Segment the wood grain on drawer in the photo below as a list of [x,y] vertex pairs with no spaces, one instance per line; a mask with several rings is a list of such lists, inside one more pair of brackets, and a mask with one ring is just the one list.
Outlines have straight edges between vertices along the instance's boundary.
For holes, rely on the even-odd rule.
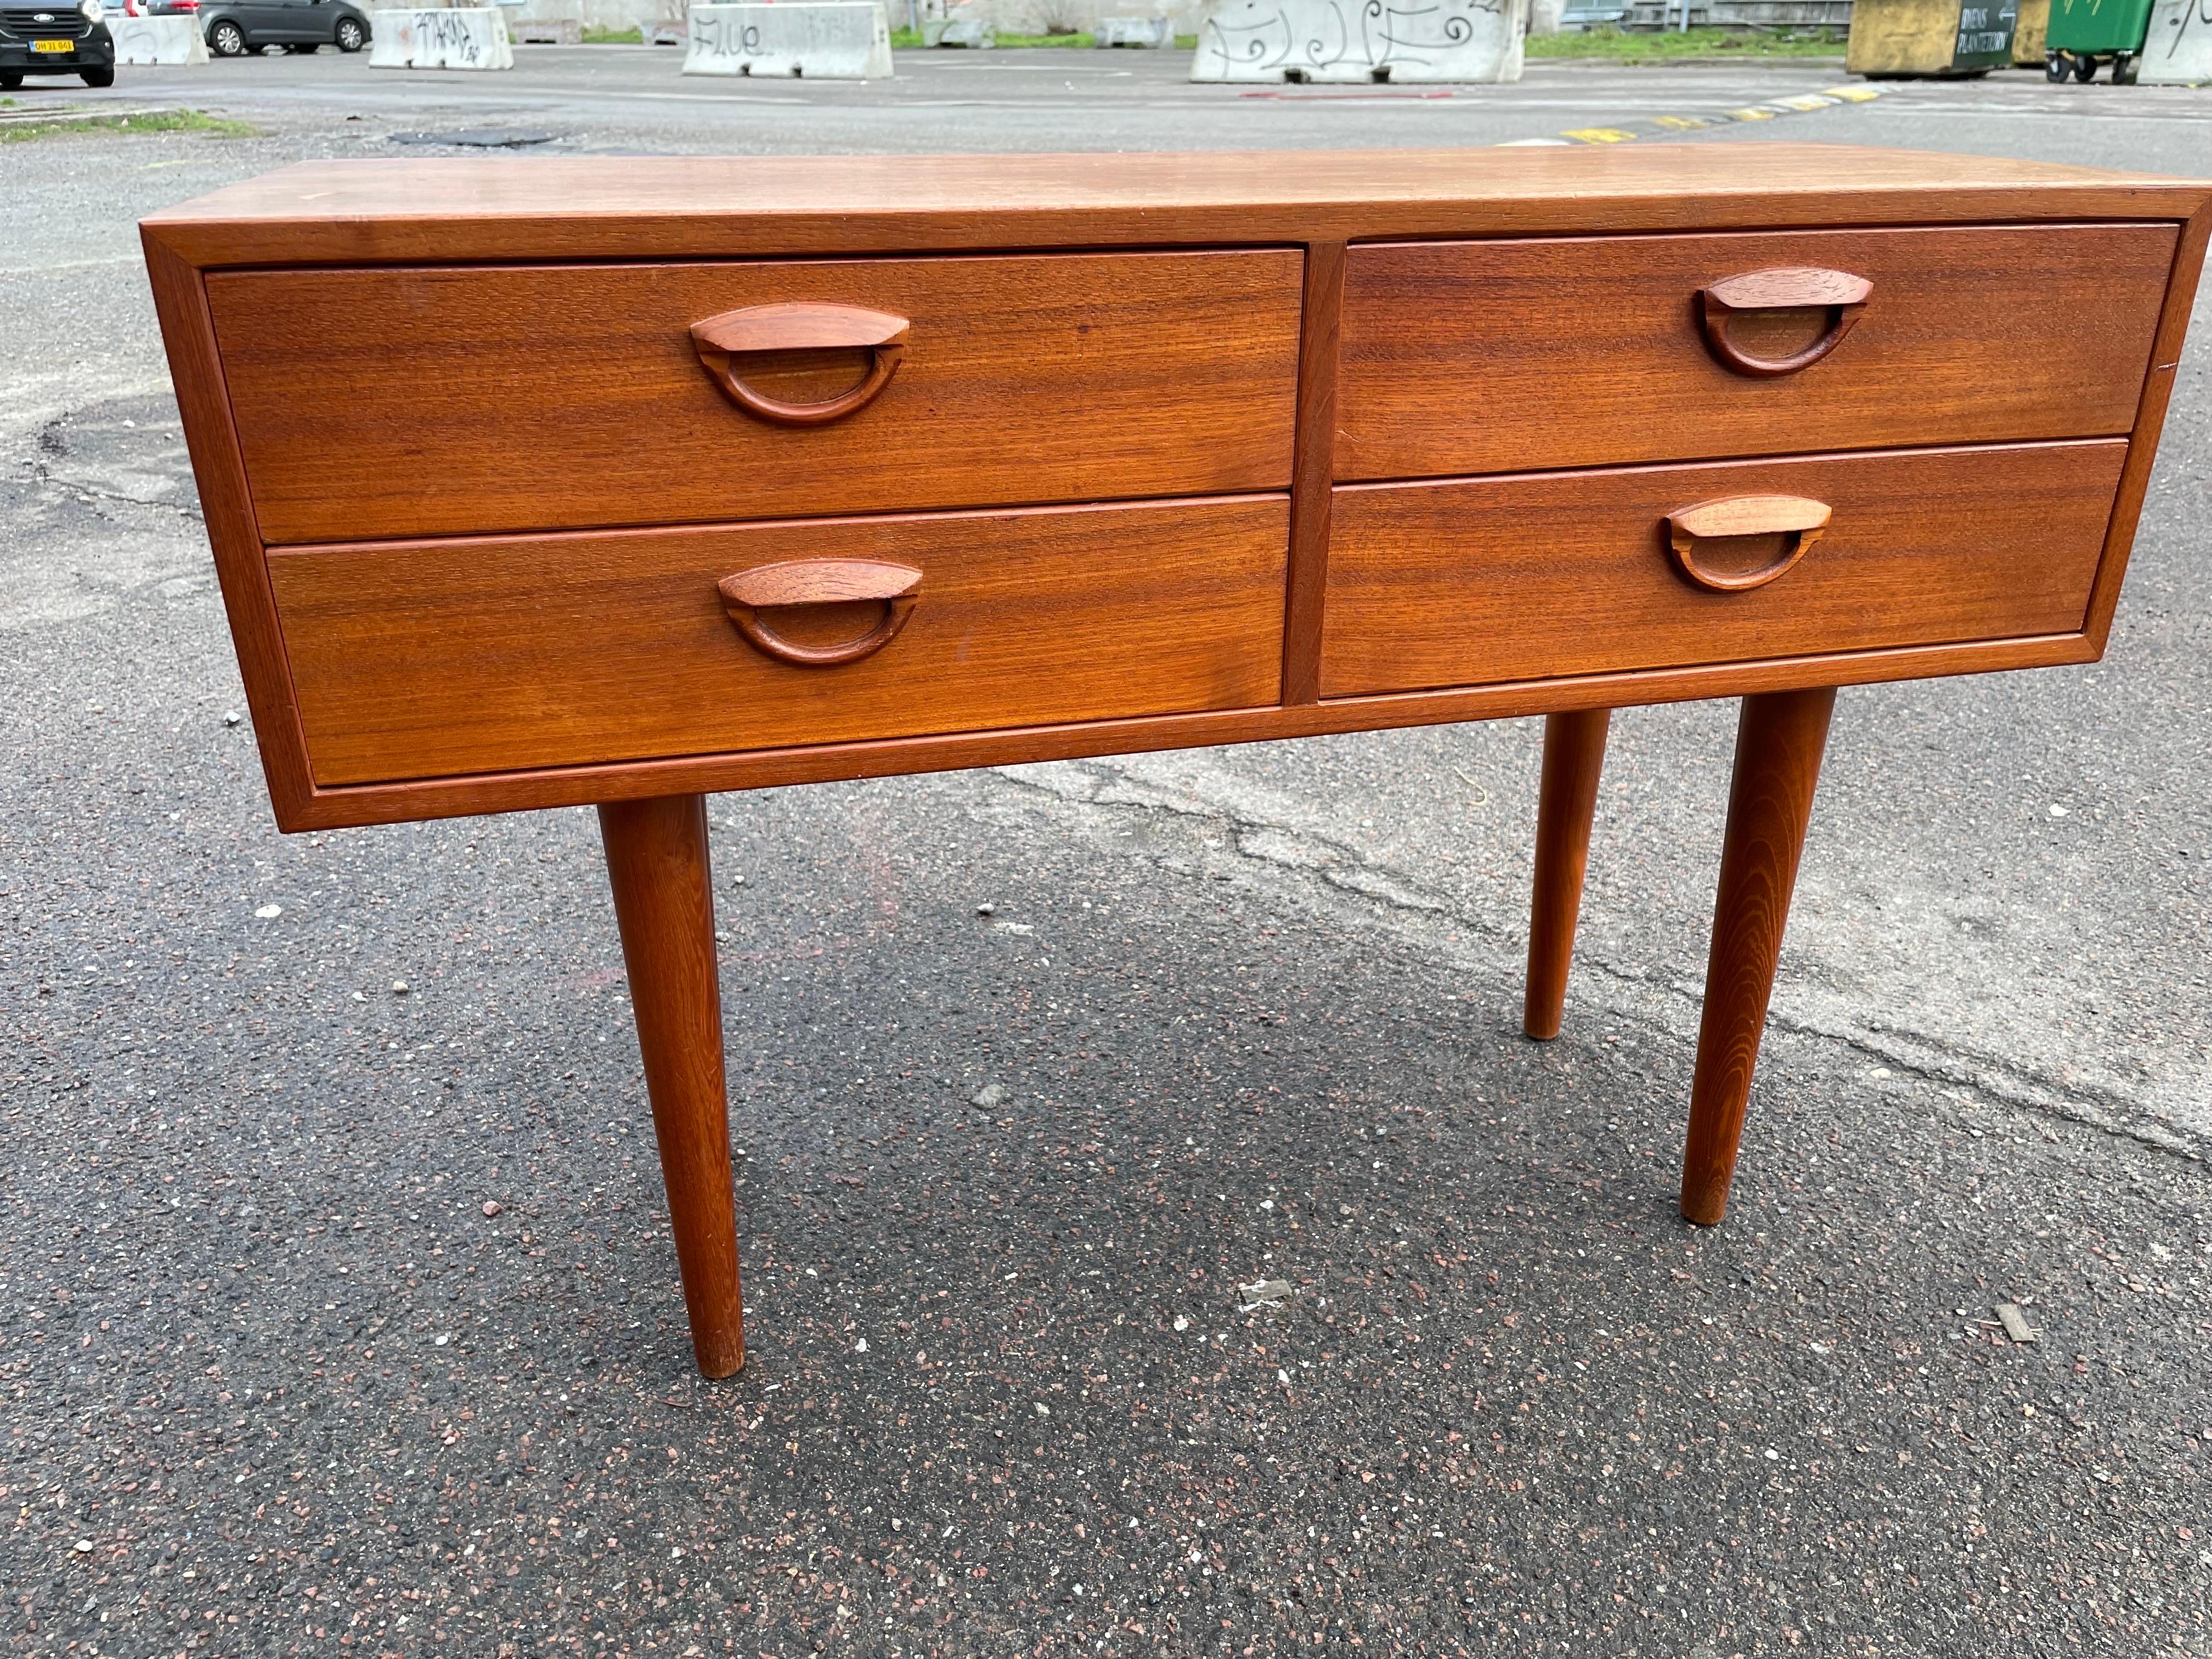
[[[2111,224],[1516,240],[1366,246],[1350,250],[1346,282],[1334,476],[1343,481],[1788,453],[2113,434],[2131,429],[2179,233],[2173,225]],[[1699,290],[1738,275],[1805,267],[1865,279],[1868,299],[1834,349],[1807,368],[1775,377],[1726,368],[1699,321]],[[1754,357],[1784,358],[1818,338],[1833,314],[1812,307],[1738,314],[1730,334]]]
[[[2081,629],[2127,445],[2121,440],[1523,476],[1432,483],[1341,486],[1335,491],[1322,670],[1322,696],[1335,696],[1883,647],[2068,633]],[[1671,545],[1666,517],[1705,502],[1761,495],[1804,498],[1832,510],[1825,531],[1782,575],[1746,592],[1713,591],[1689,579]],[[1786,556],[1789,544],[1778,537],[1702,550],[1709,562],[1750,570]]]
[[[315,781],[324,785],[558,766],[1271,704],[1279,695],[1287,501],[1265,498],[314,548],[272,553],[269,568]],[[875,654],[837,666],[794,666],[763,654],[726,616],[717,584],[742,571],[808,560],[878,561],[920,571],[918,594],[904,627]],[[883,613],[874,605],[778,613],[779,635],[823,646],[866,634]]]
[[[631,264],[216,272],[206,283],[260,532],[270,544],[748,519],[1277,489],[1290,479],[1302,273],[1297,251]],[[858,411],[824,425],[781,426],[739,408],[703,367],[690,328],[731,310],[795,303],[869,308],[908,322],[902,356],[881,392]],[[787,401],[817,401],[862,378],[870,360],[858,350],[765,356],[748,362],[744,378]]]

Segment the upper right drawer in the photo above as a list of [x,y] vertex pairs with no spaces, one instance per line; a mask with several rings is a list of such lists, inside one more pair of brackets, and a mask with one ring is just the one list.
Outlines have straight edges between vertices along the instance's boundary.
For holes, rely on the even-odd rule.
[[1577,238],[1363,245],[1348,251],[1333,476],[1348,482],[1912,445],[2117,434],[2131,429],[2179,234],[2172,224],[2115,223]]

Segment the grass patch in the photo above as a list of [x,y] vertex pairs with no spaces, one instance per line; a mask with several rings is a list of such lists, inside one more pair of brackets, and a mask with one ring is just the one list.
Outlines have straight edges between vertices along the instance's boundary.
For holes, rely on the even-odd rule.
[[[1015,35],[1002,33],[997,36],[997,45],[1002,48],[1055,47],[1096,47],[1095,34],[1081,33],[1072,35]],[[920,49],[925,45],[920,32],[904,28],[893,29],[890,40],[894,49]],[[1200,38],[1194,34],[1176,35],[1173,45],[1180,51],[1195,51]]]
[[580,38],[582,44],[597,45],[618,44],[641,45],[643,41],[641,27],[632,27],[626,29],[586,28],[581,31]]
[[1686,31],[1626,32],[1607,26],[1581,32],[1528,37],[1525,53],[1531,58],[1594,60],[1632,64],[1660,64],[1693,58],[1826,58],[1839,55],[1844,43],[1841,32],[1820,29],[1767,33],[1739,32],[1714,27],[1696,27]]
[[[1084,32],[1059,35],[1026,35],[1001,33],[995,39],[999,48],[1094,48],[1097,43],[1094,33]],[[893,29],[890,40],[894,49],[918,49],[924,46],[923,35],[909,28]],[[1199,38],[1193,34],[1176,37],[1175,46],[1181,50],[1195,50]]]
[[0,143],[21,143],[79,132],[121,132],[125,133],[197,132],[210,137],[249,137],[260,136],[259,130],[245,122],[186,109],[138,115],[73,120],[62,119],[0,125]]

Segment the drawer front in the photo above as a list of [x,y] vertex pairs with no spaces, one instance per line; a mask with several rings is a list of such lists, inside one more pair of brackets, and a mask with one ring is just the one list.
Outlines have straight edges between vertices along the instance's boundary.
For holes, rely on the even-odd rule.
[[[206,284],[259,527],[271,544],[1278,489],[1290,479],[1302,276],[1298,252],[1259,252],[442,269],[216,272]],[[826,422],[793,424],[739,402],[823,404],[872,378],[890,354],[867,343],[869,315],[906,325],[886,380],[859,408]],[[694,325],[737,312],[751,317],[726,390],[692,336]]]
[[[315,781],[327,786],[1272,704],[1279,692],[1287,500],[1267,498],[307,549],[271,553],[268,565]],[[850,592],[854,562],[914,576],[907,594],[799,605]],[[828,665],[794,664],[770,652],[828,651],[872,638],[895,620],[901,625],[872,653]],[[739,615],[764,638],[757,645],[731,611],[720,585],[750,571]]]
[[[1601,471],[1436,483],[1339,487],[1334,496],[1323,641],[1322,696],[1346,696],[1893,647],[2073,632],[2081,629],[2127,447],[2124,441]],[[1731,534],[1729,508],[1689,515],[1685,508],[1778,497],[1801,505],[1747,508],[1741,524],[1756,527],[1828,517],[1819,531]]]
[[[1380,479],[1819,451],[2117,434],[2131,430],[2178,235],[2172,225],[2057,226],[1617,237],[1366,246],[1347,255],[1334,476],[1340,480]],[[1832,328],[1838,337],[1823,356],[1791,373],[1759,372],[1820,348]],[[1735,284],[1765,271],[1831,273]]]

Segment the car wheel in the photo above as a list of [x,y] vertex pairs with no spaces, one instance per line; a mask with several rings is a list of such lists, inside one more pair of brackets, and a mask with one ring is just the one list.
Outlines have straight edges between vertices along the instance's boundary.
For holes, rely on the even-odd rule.
[[335,28],[335,41],[337,47],[343,53],[356,53],[361,51],[366,43],[366,33],[362,24],[355,18],[341,16]]
[[212,26],[208,32],[208,45],[212,53],[217,57],[234,58],[245,54],[246,48],[246,39],[239,25],[230,20],[221,20]]
[[98,68],[88,68],[80,71],[81,77],[87,87],[93,88],[106,88],[112,86],[115,80],[115,71],[112,66]]

